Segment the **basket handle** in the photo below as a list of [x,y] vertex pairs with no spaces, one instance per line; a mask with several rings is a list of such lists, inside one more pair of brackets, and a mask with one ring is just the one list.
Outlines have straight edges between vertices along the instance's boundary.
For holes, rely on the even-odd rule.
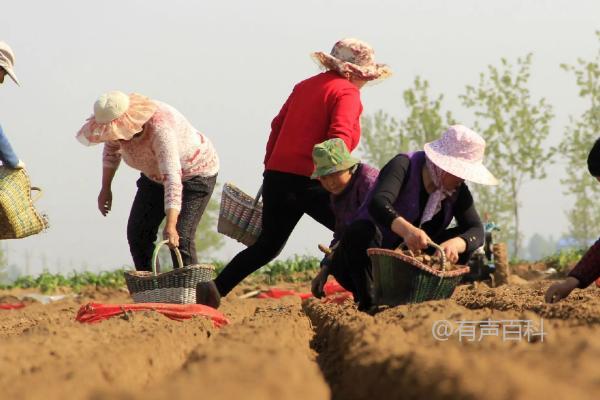
[[240,237],[239,236],[238,241],[242,241],[247,233],[245,230],[249,224],[253,217],[255,212],[256,207],[259,202],[262,195],[263,190],[263,186],[262,183],[254,199],[253,206],[252,210],[248,219],[248,225],[243,226],[244,231]]
[[[447,261],[445,253],[441,247],[436,243],[430,240],[428,240],[428,246],[433,247],[437,250],[438,250],[441,255],[442,261],[442,272],[445,272],[446,261]],[[406,242],[402,242],[397,248],[398,249],[404,248],[408,249]]]
[[[168,240],[164,240],[157,243],[153,252],[152,259],[152,271],[154,276],[158,275],[157,274],[157,266],[158,254],[161,247],[169,242]],[[178,248],[173,249],[175,252],[178,264],[178,268],[183,268],[183,263],[182,259],[181,254]]]
[[30,189],[31,191],[35,191],[37,192],[36,196],[32,196],[32,202],[36,202],[37,201],[42,197],[43,193],[42,189],[39,187],[31,187]]
[[253,202],[253,207],[257,207],[256,206],[260,200],[260,198],[262,197],[263,187],[263,186],[262,183],[255,197],[254,204]]

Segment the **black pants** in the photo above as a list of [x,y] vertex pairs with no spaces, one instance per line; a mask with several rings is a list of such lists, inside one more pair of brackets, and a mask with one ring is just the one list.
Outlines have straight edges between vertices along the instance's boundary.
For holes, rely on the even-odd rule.
[[[347,227],[333,256],[330,268],[330,272],[343,287],[353,293],[355,299],[359,304],[360,309],[367,310],[373,303],[373,284],[371,263],[366,250],[372,247],[381,247],[382,240],[380,231],[373,222],[366,220],[358,220]],[[434,242],[440,243],[457,236],[461,233],[458,227],[444,230],[441,234],[431,238]],[[458,264],[466,264],[473,252],[464,252],[459,257]],[[400,245],[400,239],[395,247]]]
[[[127,236],[134,263],[137,270],[151,270],[151,260],[158,229],[165,216],[164,205],[164,186],[153,181],[142,174],[137,183],[138,189],[131,210],[127,227]],[[205,177],[197,176],[183,182],[182,205],[176,228],[179,235],[179,249],[185,266],[197,263],[197,256],[195,246],[195,236],[197,227],[209,201],[216,183],[216,175],[212,177]],[[174,252],[172,252],[173,264],[177,263]]]
[[330,206],[329,194],[318,182],[307,177],[292,174],[266,170],[263,181],[263,204],[262,231],[256,243],[236,255],[215,280],[216,285],[222,297],[228,293],[247,276],[272,260],[279,254],[299,220],[306,213],[318,222],[330,229],[333,230],[335,225],[335,218]]

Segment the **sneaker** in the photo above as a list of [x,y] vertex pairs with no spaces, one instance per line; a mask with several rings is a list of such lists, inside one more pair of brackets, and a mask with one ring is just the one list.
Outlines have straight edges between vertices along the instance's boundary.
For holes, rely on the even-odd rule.
[[197,284],[196,289],[196,303],[206,305],[213,308],[217,309],[220,304],[220,294],[213,280],[206,282],[201,282]]

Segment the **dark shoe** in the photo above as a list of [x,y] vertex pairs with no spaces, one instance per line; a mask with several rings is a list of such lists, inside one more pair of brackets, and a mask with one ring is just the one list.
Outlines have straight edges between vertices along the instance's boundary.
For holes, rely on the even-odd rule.
[[213,280],[208,282],[201,282],[197,284],[196,289],[196,303],[206,305],[216,309],[220,306],[220,294]]

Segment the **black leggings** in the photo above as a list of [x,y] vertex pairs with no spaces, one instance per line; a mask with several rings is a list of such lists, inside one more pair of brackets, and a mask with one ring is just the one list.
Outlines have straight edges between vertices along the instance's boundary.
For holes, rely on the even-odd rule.
[[[342,286],[353,294],[361,309],[367,309],[373,304],[373,285],[371,261],[367,253],[367,248],[381,247],[381,233],[374,223],[368,220],[358,220],[347,227],[333,256],[330,268],[330,272]],[[462,232],[457,227],[443,230],[439,235],[432,237],[433,241],[439,244],[449,239],[459,236]],[[458,263],[466,265],[472,253],[471,251],[460,254]],[[400,239],[398,242],[394,248],[400,244]]]
[[[142,174],[137,183],[138,189],[131,210],[127,227],[127,236],[130,249],[136,269],[151,271],[151,259],[159,226],[165,217],[164,204],[164,186],[153,181]],[[205,177],[197,176],[183,182],[182,205],[176,228],[179,235],[179,248],[184,266],[197,264],[197,257],[195,245],[195,236],[197,227],[209,201],[216,183],[216,175],[212,177]],[[173,266],[177,261],[172,251]]]
[[272,260],[279,254],[299,220],[306,213],[315,220],[331,230],[335,228],[335,218],[330,206],[329,193],[322,187],[318,181],[303,176],[275,171],[265,171],[263,182],[263,204],[262,231],[255,244],[238,253],[219,275],[215,282],[221,296],[225,296],[230,291],[247,276]]

